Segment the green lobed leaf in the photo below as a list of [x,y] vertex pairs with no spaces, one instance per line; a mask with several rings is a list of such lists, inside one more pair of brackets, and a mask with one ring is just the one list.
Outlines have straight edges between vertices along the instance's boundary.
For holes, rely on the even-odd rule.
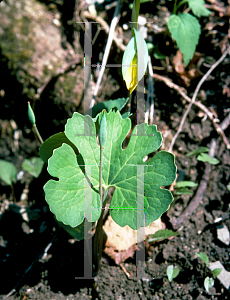
[[39,152],[40,157],[41,157],[44,162],[48,162],[48,159],[52,156],[53,152],[54,149],[58,148],[64,143],[69,145],[72,147],[76,154],[78,153],[76,146],[68,140],[64,132],[60,132],[60,133],[55,134],[50,137],[44,141],[40,147]]
[[42,159],[38,157],[33,157],[29,159],[25,159],[22,164],[22,168],[27,171],[33,176],[36,178],[39,176],[42,170],[44,163]]
[[171,230],[166,229],[164,230],[159,230],[154,234],[149,236],[151,237],[148,240],[148,242],[153,242],[161,240],[167,239],[171,237],[179,235],[180,234]]
[[179,273],[179,268],[177,267],[173,267],[175,266],[171,265],[167,267],[167,276],[170,283],[174,278],[175,278],[177,277]]
[[202,153],[198,155],[197,159],[198,161],[207,162],[211,164],[215,165],[219,163],[219,160],[215,158],[213,158],[206,153]]
[[68,225],[66,225],[61,222],[57,220],[56,220],[61,227],[65,230],[73,237],[79,241],[84,239],[84,230],[85,226],[83,221],[80,225],[79,224],[76,228],[75,226],[74,228]]
[[[133,131],[128,145],[126,149],[122,149],[122,143],[132,127],[130,118],[123,119],[118,111],[111,111],[106,115],[108,137],[104,146],[103,169],[103,188],[116,187],[110,205],[112,219],[119,225],[122,226],[128,225],[134,229],[139,228],[143,222],[137,224],[137,191],[138,185],[144,185],[144,189],[145,217],[145,226],[147,226],[162,215],[166,211],[173,200],[171,192],[160,187],[169,185],[175,180],[176,174],[175,158],[173,154],[163,151],[159,152],[147,162],[142,162],[145,156],[155,151],[160,147],[162,140],[161,134],[154,125],[149,126],[144,123],[135,127]],[[48,173],[60,180],[50,180],[44,187],[46,198],[52,212],[56,215],[57,219],[67,225],[75,227],[82,223],[84,218],[85,202],[85,198],[92,199],[91,207],[87,200],[87,205],[86,209],[92,208],[92,222],[96,221],[99,217],[101,212],[99,192],[99,167],[100,149],[96,139],[96,133],[95,124],[90,116],[83,116],[78,113],[74,113],[72,118],[68,119],[65,129],[66,137],[76,146],[80,153],[77,156],[69,145],[64,144],[53,152],[53,156],[49,159],[48,166]],[[137,182],[137,167],[144,164],[144,182]]]
[[148,50],[148,51],[150,54],[153,50],[155,46],[153,45],[155,44],[148,42],[150,43],[146,43]]
[[[129,98],[119,98],[115,100],[107,100],[109,101],[99,103],[92,107],[92,117],[95,118],[104,108],[108,112],[114,108],[116,107],[120,112],[123,109],[127,102]],[[90,113],[90,110],[89,110],[84,114],[86,115]]]
[[194,15],[196,15],[198,17],[205,16],[203,17],[208,16],[211,14],[211,11],[205,8],[204,3],[205,5],[205,1],[203,0],[187,0],[188,2],[188,4],[192,11]]
[[213,287],[214,285],[214,279],[209,277],[206,277],[204,281],[204,286],[207,292],[209,292],[210,287]]
[[188,156],[194,156],[200,154],[200,153],[209,152],[209,148],[205,147],[200,147],[192,151],[185,155]]
[[167,23],[168,27],[173,39],[175,39],[178,46],[180,50],[183,55],[183,58],[185,67],[186,67],[193,56],[198,42],[201,31],[200,29],[200,25],[197,19],[188,13],[182,13],[179,15],[172,14],[169,18]]
[[1,179],[8,185],[13,185],[11,184],[17,181],[17,171],[15,167],[12,163],[8,162],[9,161],[0,160],[0,179]]
[[201,252],[200,253],[196,253],[197,257],[201,259],[206,265],[209,265],[209,259],[207,255],[205,253]]
[[123,119],[130,117],[132,114],[133,113],[127,112],[121,115]]

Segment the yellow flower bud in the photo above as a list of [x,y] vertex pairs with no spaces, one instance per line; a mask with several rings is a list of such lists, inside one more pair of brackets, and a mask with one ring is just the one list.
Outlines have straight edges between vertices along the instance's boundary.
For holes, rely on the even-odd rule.
[[137,56],[135,55],[127,71],[124,79],[126,83],[127,88],[130,92],[130,94],[132,93],[137,86],[138,82],[137,77]]

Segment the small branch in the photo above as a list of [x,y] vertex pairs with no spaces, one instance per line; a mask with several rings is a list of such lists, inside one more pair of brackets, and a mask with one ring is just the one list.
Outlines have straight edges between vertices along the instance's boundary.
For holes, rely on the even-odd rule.
[[[229,142],[223,131],[220,126],[217,122],[218,121],[214,116],[209,110],[209,109],[205,107],[202,103],[195,101],[194,100],[193,104],[198,107],[203,111],[204,111],[212,123],[214,127],[218,134],[222,137],[223,140],[228,150],[230,146],[229,143]],[[153,72],[152,77],[158,80],[162,81],[168,86],[171,88],[175,89],[187,102],[191,102],[193,100],[188,96],[187,96],[183,88],[173,83],[171,79],[164,77]]]
[[211,170],[211,165],[208,163],[206,163],[206,165],[204,173],[198,189],[194,197],[189,204],[182,214],[177,218],[173,217],[171,221],[171,223],[174,229],[177,230],[182,224],[183,226],[188,219],[188,218],[197,208],[200,202],[203,198],[205,191],[206,191],[210,176]]
[[[100,23],[102,27],[105,31],[108,35],[109,34],[110,28],[106,21],[100,17],[99,16],[95,16],[97,17],[91,15],[88,11],[84,11],[83,13],[82,11],[82,16],[88,19],[91,19],[97,22],[101,22]],[[113,39],[117,46],[119,48],[123,51],[125,51],[126,47],[121,41],[121,40],[114,35],[113,38]]]
[[[181,131],[182,131],[184,123],[190,110],[196,99],[196,98],[201,86],[214,69],[219,65],[230,52],[230,45],[228,48],[216,63],[212,65],[212,66],[208,71],[202,78],[198,84],[195,91],[190,103],[189,104],[187,110],[186,110],[182,119],[179,127],[174,137],[173,138],[168,151],[171,152],[172,152],[173,147],[176,140]],[[227,148],[230,149],[230,145],[228,142],[227,144]],[[221,133],[217,131],[219,134]],[[225,139],[225,143],[227,142]]]
[[122,263],[119,264],[119,265],[126,275],[128,279],[130,278],[130,274],[128,273],[126,269]]
[[105,50],[103,57],[102,64],[100,70],[100,71],[96,84],[93,95],[93,97],[90,104],[90,108],[92,108],[94,106],[95,102],[95,98],[98,92],[101,82],[105,69],[107,62],[111,46],[115,36],[114,31],[115,33],[115,29],[119,21],[120,17],[120,13],[121,1],[119,1],[114,12],[114,14],[110,27],[109,31],[108,38]]
[[[204,195],[209,181],[211,170],[211,165],[210,163],[206,163],[205,170],[202,179],[195,195],[193,199],[192,199],[187,207],[181,215],[177,218],[173,217],[171,221],[172,226],[175,230],[177,229],[188,220],[188,217],[196,210]],[[220,123],[220,128],[223,130],[227,128],[230,123],[230,112],[221,124]],[[214,137],[211,141],[210,149],[209,154],[211,157],[215,157],[214,156],[216,145],[216,140]]]
[[43,258],[44,259],[47,255],[47,253],[51,246],[59,231],[57,231],[55,235],[53,237],[50,242],[46,247],[43,252],[37,259],[33,261],[29,267],[27,268],[25,272],[15,286],[3,299],[4,300],[8,299],[10,296],[16,292],[18,286],[22,280],[30,270],[33,267],[34,263],[38,261]]
[[205,7],[206,8],[210,10],[216,11],[225,15],[226,13],[226,7],[217,5],[218,4],[212,4],[210,5],[206,4],[204,5]]
[[230,112],[222,122],[220,126],[220,127],[222,130],[226,130],[230,124]]

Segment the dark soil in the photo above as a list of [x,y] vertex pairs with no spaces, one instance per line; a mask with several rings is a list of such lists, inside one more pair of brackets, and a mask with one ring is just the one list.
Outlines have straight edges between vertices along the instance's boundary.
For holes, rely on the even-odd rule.
[[[197,258],[196,253],[205,251],[211,262],[219,260],[226,270],[230,272],[229,246],[217,239],[217,226],[225,224],[230,229],[230,199],[227,185],[230,181],[230,155],[222,139],[216,132],[210,120],[204,116],[197,107],[193,106],[189,114],[182,132],[175,143],[173,151],[176,157],[176,163],[180,180],[189,180],[200,184],[207,163],[199,162],[195,157],[191,158],[185,155],[199,146],[210,147],[211,138],[215,138],[217,142],[215,156],[221,163],[212,166],[207,188],[198,207],[178,230],[179,235],[171,239],[151,244],[145,243],[146,253],[145,257],[146,263],[143,276],[139,279],[131,275],[136,274],[136,257],[127,259],[123,265],[131,277],[127,276],[120,266],[104,254],[99,273],[93,279],[75,279],[84,275],[84,241],[77,242],[57,224],[45,201],[43,187],[49,177],[45,166],[39,178],[34,178],[25,171],[12,189],[0,180],[0,299],[18,299],[127,299],[151,299],[155,300],[182,299],[186,300],[195,299],[229,299],[229,293],[217,278],[214,286],[207,293],[203,284],[206,275],[210,275],[203,262]],[[0,83],[1,96],[0,107],[0,159],[14,163],[19,173],[23,159],[38,156],[39,142],[36,138],[27,119],[27,98],[22,92],[23,88],[10,68],[8,61],[0,54],[1,70],[4,76]],[[154,72],[172,79],[174,83],[186,88],[188,96],[192,97],[198,82],[210,66],[205,63],[211,58],[215,63],[222,54],[224,46],[228,47],[229,14],[222,15],[214,9],[209,17],[201,18],[202,33],[197,50],[204,59],[199,69],[201,75],[192,78],[187,86],[181,75],[175,71],[172,61],[176,54],[177,47],[164,32],[157,33],[150,30],[148,39],[159,46],[161,52],[168,56],[160,60],[153,59]],[[154,122],[163,135],[166,151],[180,123],[187,104],[178,93],[160,81],[154,81],[154,97],[155,101]],[[77,108],[74,103],[64,103],[60,95],[56,94],[52,83],[34,104],[38,127],[44,140],[53,134],[64,130],[65,123],[74,111],[83,112],[82,101]],[[229,112],[230,102],[229,81],[230,59],[228,55],[202,86],[197,98],[222,121]],[[62,34],[66,43],[74,44],[74,33],[79,32],[79,42],[83,41],[83,32],[79,26],[75,24],[75,14],[67,14],[68,9],[75,10],[77,16],[80,3],[70,8],[65,1],[42,1],[48,8],[62,13]],[[123,82],[119,68],[107,68],[96,100],[99,102],[128,96]],[[142,5],[140,14],[153,21],[160,27],[165,27],[165,18],[171,9],[166,7],[166,2],[162,0],[156,3],[152,2]],[[191,188],[193,194],[176,196],[170,210],[163,215],[162,219],[168,229],[174,229],[170,221],[174,217],[178,218],[193,198],[197,188]],[[107,35],[102,30],[94,44],[92,64],[101,61],[106,43]],[[122,53],[113,43],[108,63],[121,64]],[[179,266],[180,274],[170,283],[166,275],[167,265]],[[122,10],[122,16],[118,25],[128,22],[131,14],[125,1]],[[110,23],[114,9],[106,11],[102,5],[101,12],[105,20]],[[127,31],[124,36],[126,45],[131,35],[131,31]],[[226,1],[215,3],[225,8],[229,5]],[[225,217],[221,223],[215,224],[215,218]],[[206,24],[212,23],[215,30],[208,30]],[[226,128],[225,135],[230,138],[230,129]],[[83,44],[79,45],[83,61]],[[197,60],[192,66],[198,70]],[[96,81],[96,74],[93,69],[93,80]],[[43,255],[48,245],[47,255]],[[25,208],[27,214],[22,213]]]

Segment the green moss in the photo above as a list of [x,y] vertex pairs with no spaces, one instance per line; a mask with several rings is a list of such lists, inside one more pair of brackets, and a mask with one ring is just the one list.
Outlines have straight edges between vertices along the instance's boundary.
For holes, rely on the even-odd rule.
[[35,49],[33,40],[29,31],[31,30],[31,22],[28,17],[24,17],[17,19],[13,18],[13,15],[11,19],[13,23],[5,29],[1,39],[0,44],[2,50],[2,54],[7,57],[9,61],[12,65],[11,67],[22,65],[28,62],[31,58]]
[[[76,75],[74,76],[68,76],[68,74],[65,74],[65,76],[62,76],[60,79],[61,82],[56,84],[59,85],[60,89],[61,89],[61,93],[64,95],[65,99],[70,99],[72,96],[74,87],[76,84]],[[58,87],[57,88],[58,90]]]
[[58,105],[64,105],[66,110],[74,110],[79,104],[81,100],[82,95],[84,88],[84,82],[82,78],[81,79],[82,73],[81,75],[82,70],[79,68],[72,72],[69,72],[59,77],[57,81],[55,82],[54,91],[54,102]]

